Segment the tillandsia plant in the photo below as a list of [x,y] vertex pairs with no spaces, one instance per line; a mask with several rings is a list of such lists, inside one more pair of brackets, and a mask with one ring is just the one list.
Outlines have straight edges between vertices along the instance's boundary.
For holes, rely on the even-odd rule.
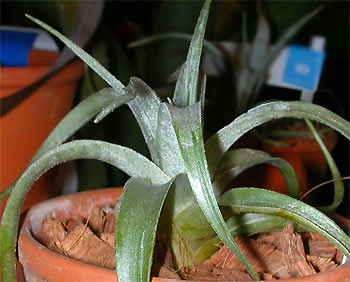
[[[55,35],[67,45],[111,86],[88,97],[74,108],[58,125],[43,144],[24,172],[9,190],[10,195],[1,223],[0,240],[2,281],[15,281],[15,252],[20,211],[25,195],[37,178],[50,168],[60,163],[77,159],[96,159],[110,164],[124,171],[131,177],[125,185],[121,199],[116,226],[116,272],[120,282],[149,281],[156,230],[166,233],[177,266],[191,266],[212,253],[214,246],[207,243],[216,236],[237,255],[255,281],[258,277],[231,235],[242,231],[251,232],[269,226],[276,226],[276,222],[291,220],[303,227],[319,234],[330,241],[350,258],[350,239],[331,219],[316,209],[289,196],[266,190],[254,188],[238,188],[222,193],[228,179],[255,163],[270,162],[280,167],[288,180],[291,193],[295,195],[298,189],[294,172],[286,162],[250,150],[228,151],[234,142],[249,130],[270,120],[285,117],[306,118],[326,124],[350,139],[350,123],[326,109],[312,104],[300,102],[275,102],[261,105],[240,116],[216,133],[204,144],[202,131],[203,99],[205,92],[205,76],[200,74],[199,68],[203,39],[211,0],[206,0],[203,6],[191,42],[187,58],[176,85],[174,97],[163,103],[153,90],[138,78],[132,78],[126,87],[93,58],[65,37],[42,22],[32,17],[28,17]],[[95,116],[96,123],[122,104],[128,104],[138,122],[149,150],[150,159],[126,147],[101,141],[77,140],[62,144],[80,127]],[[228,212],[223,217],[220,208],[225,208]]]

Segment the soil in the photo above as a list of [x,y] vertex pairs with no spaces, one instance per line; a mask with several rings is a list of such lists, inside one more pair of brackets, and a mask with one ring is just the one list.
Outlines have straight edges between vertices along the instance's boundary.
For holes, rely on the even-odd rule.
[[[343,254],[327,241],[312,233],[296,233],[291,222],[282,231],[263,233],[243,238],[236,238],[238,244],[262,280],[274,280],[292,278],[322,272],[340,265]],[[114,232],[115,218],[112,207],[95,207],[92,211],[90,217],[77,220],[62,220],[58,218],[46,218],[42,225],[42,230],[45,235],[43,243],[49,248],[63,255],[95,265],[111,269],[115,269],[114,242]],[[183,268],[175,270],[172,263],[171,253],[164,236],[158,234],[152,266],[152,275],[157,277],[188,280],[215,281],[225,280],[236,281],[252,281],[245,268],[231,251],[224,245],[206,261],[202,264],[196,266],[192,269]]]

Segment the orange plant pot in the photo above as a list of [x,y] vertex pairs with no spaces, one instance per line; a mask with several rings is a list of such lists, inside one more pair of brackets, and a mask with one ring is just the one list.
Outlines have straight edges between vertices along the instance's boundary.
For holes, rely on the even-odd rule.
[[[63,196],[45,201],[31,208],[28,213],[20,233],[18,249],[19,253],[19,259],[24,269],[25,276],[28,281],[50,281],[54,282],[69,281],[89,281],[93,282],[98,281],[117,281],[114,271],[91,265],[66,257],[50,250],[41,244],[40,241],[43,235],[41,232],[41,222],[48,216],[52,216],[63,219],[76,218],[80,215],[87,217],[93,206],[113,205],[122,192],[122,188],[111,188],[107,189],[89,191]],[[350,281],[350,262],[331,270],[306,277],[278,281],[315,282]],[[157,278],[153,278],[152,282],[171,281],[180,281],[176,280]],[[349,220],[346,220],[346,224],[349,225]]]
[[[317,142],[313,139],[286,139],[278,140],[291,145],[287,147],[279,147],[267,144],[263,146],[262,150],[274,157],[278,157],[284,159],[290,163],[294,169],[299,183],[299,195],[303,194],[316,185],[320,183],[325,175],[328,165],[326,160]],[[260,187],[286,194],[287,192],[287,187],[284,179],[280,171],[276,167],[269,165],[263,165],[259,171],[259,177]],[[329,152],[331,153],[337,142],[337,134],[333,131],[329,131],[322,139],[326,146]]]
[[[0,119],[0,127],[1,133],[0,142],[1,146],[0,157],[0,191],[2,191],[8,186],[16,180],[28,163],[38,148],[58,122],[66,115],[71,108],[78,81],[83,73],[83,63],[80,61],[74,61],[63,68],[37,89],[27,98]],[[60,53],[44,51],[37,51],[33,50],[30,55],[28,67],[0,67],[0,98],[5,98],[22,89],[37,80],[48,72],[58,57]],[[51,194],[50,187],[53,187],[52,182],[52,172],[50,172],[39,179],[28,195],[24,204],[24,211],[34,204],[48,198]],[[6,204],[6,199],[0,202],[0,219]]]

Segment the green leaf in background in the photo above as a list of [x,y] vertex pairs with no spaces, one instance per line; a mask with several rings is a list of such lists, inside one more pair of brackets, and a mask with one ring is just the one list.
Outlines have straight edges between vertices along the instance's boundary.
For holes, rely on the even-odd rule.
[[264,61],[269,50],[268,51],[270,40],[270,29],[269,24],[267,20],[262,13],[260,5],[258,5],[258,25],[256,33],[254,39],[252,43],[251,51],[251,55],[249,57],[249,66],[253,71],[258,72],[263,71],[264,66],[260,63]]
[[116,267],[118,275],[118,281],[123,282],[146,282],[150,281],[150,277],[155,237],[159,218],[165,198],[172,183],[172,181],[162,185],[158,185],[152,184],[150,179],[131,178],[126,184],[123,190],[122,199],[118,214],[118,219],[116,223]]
[[68,34],[72,31],[72,27],[73,27],[76,14],[78,9],[79,3],[79,1],[61,0],[58,0],[54,1],[42,1],[45,2],[54,2],[56,7],[57,15],[58,15],[60,24],[62,28],[62,33],[64,34]]
[[350,257],[350,238],[340,227],[324,214],[316,209],[302,202],[288,196],[276,192],[263,189],[251,188],[236,188],[230,190],[221,196],[219,201],[220,205],[232,207],[232,213],[250,212],[267,214],[281,216],[297,223],[303,226],[309,230],[317,233],[332,243],[348,257]]
[[265,58],[265,68],[267,68],[272,62],[280,52],[285,45],[312,19],[324,8],[320,5],[319,7],[310,12],[306,15],[300,19],[298,20],[288,28],[274,45],[274,47],[273,45]]
[[307,119],[304,119],[306,123],[313,135],[327,161],[329,167],[332,175],[332,177],[335,181],[334,182],[334,196],[333,203],[330,205],[326,207],[318,207],[318,209],[330,215],[334,215],[335,212],[338,206],[343,202],[344,196],[344,185],[342,181],[343,180],[339,180],[341,177],[340,173],[335,162],[324,143],[312,123],[312,122]]
[[261,164],[265,163],[273,165],[277,167],[281,172],[286,182],[288,189],[288,195],[294,198],[298,198],[299,190],[298,180],[295,173],[293,168],[286,160],[279,158],[272,157],[267,153],[262,151],[249,149],[235,149],[237,150],[228,151],[223,158],[217,170],[214,180],[213,184],[216,196],[220,196],[234,178],[245,170],[251,167]]
[[246,113],[241,115],[228,125],[221,129],[207,140],[205,146],[210,174],[213,175],[221,159],[229,148],[242,136],[250,130],[268,121],[281,118],[293,117],[294,118],[306,118],[317,121],[330,127],[336,130],[350,140],[350,122],[349,122],[332,112],[320,106],[311,103],[301,102],[269,102],[253,108]]

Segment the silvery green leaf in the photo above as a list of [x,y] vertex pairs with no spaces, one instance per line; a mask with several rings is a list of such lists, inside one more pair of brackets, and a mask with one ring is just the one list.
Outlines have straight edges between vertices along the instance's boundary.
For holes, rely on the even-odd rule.
[[[199,75],[198,84],[199,82],[198,88],[198,92],[199,100],[201,104],[201,108],[202,114],[204,114],[205,100],[206,87],[207,77],[206,73],[204,71],[200,71]],[[204,125],[203,126],[204,128]]]
[[262,151],[249,149],[235,149],[237,150],[228,151],[224,156],[221,162],[218,167],[214,181],[213,185],[215,189],[215,194],[219,197],[225,189],[230,182],[241,173],[245,170],[254,166],[261,164],[270,164],[276,166],[280,171],[284,177],[288,188],[288,193],[291,197],[298,198],[299,187],[297,178],[293,168],[286,160],[279,158],[272,157],[267,153]]
[[27,17],[55,36],[60,40],[67,46],[80,58],[88,65],[107,82],[110,86],[116,90],[120,90],[125,86],[117,79],[107,70],[95,59],[86,52],[81,48],[65,36],[45,23],[27,14],[26,13],[26,17]]
[[316,209],[300,201],[283,194],[263,189],[253,188],[236,188],[230,190],[221,196],[219,203],[220,205],[230,207],[234,213],[249,212],[260,213],[280,216],[293,221],[320,235],[332,243],[348,257],[350,257],[350,237],[334,222],[324,214]]
[[132,77],[128,85],[125,90],[128,93],[130,93],[136,97],[128,103],[128,105],[133,113],[138,123],[150,152],[152,159],[157,163],[157,152],[154,144],[155,140],[156,133],[158,121],[158,112],[161,101],[158,97],[156,93],[145,83],[141,79]]
[[155,145],[157,154],[158,165],[169,177],[173,177],[185,171],[185,168],[175,131],[169,109],[165,103],[161,103],[159,107],[158,118],[158,122],[155,140]]
[[193,34],[184,68],[183,75],[178,77],[180,78],[177,82],[173,100],[174,105],[179,106],[186,106],[194,104],[197,100],[197,91],[199,68],[202,50],[202,44],[204,36],[211,1],[207,0],[204,4],[201,11]]
[[20,213],[25,197],[34,182],[49,169],[61,163],[78,159],[93,159],[102,161],[110,164],[122,170],[133,177],[141,177],[151,179],[153,184],[160,185],[170,182],[170,178],[166,175],[153,163],[143,156],[128,148],[100,141],[79,140],[63,144],[45,154],[29,166],[16,182],[8,201],[2,217],[0,235],[0,252],[2,277],[3,281],[16,281],[16,275],[15,250],[16,246]]
[[350,140],[350,122],[344,119],[332,112],[320,106],[311,103],[303,102],[269,102],[253,108],[246,113],[241,115],[232,122],[220,130],[215,134],[209,138],[205,145],[207,156],[209,170],[212,176],[215,171],[224,154],[239,138],[252,129],[268,121],[281,118],[307,118],[324,124],[334,129]]
[[165,198],[173,181],[171,180],[165,184],[159,185],[151,184],[150,179],[138,178],[131,178],[124,187],[118,214],[118,219],[116,225],[116,265],[118,281],[123,282],[148,282],[150,279],[153,252],[158,222]]
[[188,178],[194,195],[206,218],[220,238],[237,256],[254,279],[258,279],[257,275],[231,236],[226,227],[214,194],[206,161],[204,147],[201,124],[201,120],[200,103],[196,103],[190,106],[181,108],[170,106],[169,107],[173,120],[175,131],[178,139]]

